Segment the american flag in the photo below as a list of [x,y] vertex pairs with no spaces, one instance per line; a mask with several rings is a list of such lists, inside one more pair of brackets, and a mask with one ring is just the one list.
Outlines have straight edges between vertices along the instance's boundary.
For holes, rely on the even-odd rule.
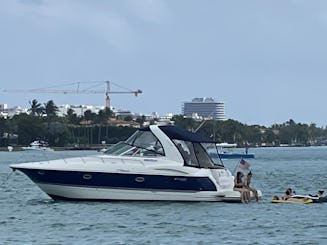
[[246,161],[243,159],[241,159],[239,163],[239,167],[242,169],[249,169],[250,168],[250,164]]

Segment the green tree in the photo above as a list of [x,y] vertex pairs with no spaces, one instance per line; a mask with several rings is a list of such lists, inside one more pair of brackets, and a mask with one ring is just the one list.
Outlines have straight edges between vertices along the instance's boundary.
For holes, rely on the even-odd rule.
[[129,115],[125,117],[124,120],[127,121],[132,121],[133,118]]
[[74,111],[73,109],[69,108],[67,111],[66,119],[68,120],[68,123],[72,124],[76,124],[75,125],[80,123],[80,119]]
[[114,113],[110,108],[106,107],[104,110],[105,114],[108,118],[112,118],[116,116],[115,115]]
[[136,120],[137,124],[138,122],[141,128],[142,127],[146,119],[145,115],[141,115],[143,116],[137,118]]
[[49,122],[47,122],[42,125],[47,129],[46,132],[46,138],[49,144],[49,145],[56,146],[63,146],[68,138],[69,138],[69,135],[68,130],[64,123],[63,123],[59,121],[52,121],[48,123]]
[[44,110],[45,114],[49,117],[54,117],[56,116],[58,111],[59,111],[58,107],[54,104],[53,100],[49,100],[48,102],[44,104],[45,108]]
[[7,128],[7,122],[6,124],[7,120],[1,117],[0,118],[0,137],[6,132]]
[[96,118],[97,114],[96,116],[96,113],[95,113],[90,110],[86,110],[84,113],[84,120],[86,120],[88,122],[94,122]]
[[195,121],[194,119],[190,118],[186,118],[182,115],[174,115],[172,119],[175,123],[175,125],[180,127],[191,131],[195,130],[200,123]]
[[107,124],[107,123],[109,119],[109,115],[106,111],[105,108],[104,110],[100,110],[97,115],[96,118],[96,122],[102,124]]
[[278,132],[277,130],[274,130],[270,128],[267,129],[266,128],[263,134],[262,140],[261,144],[263,141],[263,143],[267,143],[273,145],[278,145],[279,143],[278,135],[275,132],[275,131]]
[[45,128],[42,124],[44,120],[45,119],[41,117],[37,117],[30,115],[25,114],[22,114],[14,116],[12,126],[14,126],[12,133],[14,133],[18,135],[18,144],[21,145],[27,145],[33,141],[39,139],[43,140],[47,140],[46,137],[46,130]]
[[30,100],[29,103],[31,107],[28,110],[32,116],[41,115],[44,113],[44,107],[35,99],[33,99],[32,102]]

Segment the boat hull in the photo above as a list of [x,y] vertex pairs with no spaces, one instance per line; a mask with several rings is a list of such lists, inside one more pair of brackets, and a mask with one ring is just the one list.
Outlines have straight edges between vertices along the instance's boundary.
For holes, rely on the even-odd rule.
[[142,190],[138,189],[106,188],[87,187],[75,186],[71,186],[48,184],[43,184],[37,183],[37,185],[53,199],[56,200],[75,200],[84,201],[88,200],[95,201],[222,201],[223,196],[219,197],[216,192],[200,191],[184,191],[162,190]]
[[29,177],[34,183],[42,183],[62,185],[79,186],[99,188],[123,188],[160,190],[189,191],[216,191],[216,186],[209,177],[189,176],[153,175],[141,174],[119,173],[95,172],[71,171],[52,170],[34,169],[18,169]]
[[209,177],[166,176],[162,175],[128,174],[114,173],[67,171],[32,169],[17,169],[25,174],[34,182],[46,193],[54,199],[99,200],[159,200],[192,201],[218,201],[225,195],[221,194],[219,196],[215,185]]
[[55,200],[72,200],[115,201],[186,201],[241,202],[239,192],[235,191],[217,190],[216,186],[209,177],[195,176],[172,176],[156,175],[134,174],[109,173],[97,172],[64,171],[35,169],[13,168],[19,170],[28,176],[31,180],[37,184],[39,188]]

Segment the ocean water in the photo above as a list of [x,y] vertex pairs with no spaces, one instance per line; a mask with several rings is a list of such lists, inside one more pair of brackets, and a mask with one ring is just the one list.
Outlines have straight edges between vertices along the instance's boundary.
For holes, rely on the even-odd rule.
[[[270,202],[273,195],[282,195],[287,187],[295,189],[298,194],[314,193],[319,189],[327,190],[327,147],[310,147],[308,148],[267,148],[249,149],[256,154],[256,159],[249,159],[253,174],[252,185],[263,192],[263,199],[257,203],[239,204],[200,202],[76,202],[53,201],[23,174],[17,171],[11,174],[9,164],[28,161],[59,158],[64,156],[87,155],[96,152],[82,151],[42,153],[24,152],[0,152],[0,244],[327,244],[327,225],[326,221],[327,203],[309,204],[274,204]],[[238,160],[225,160],[225,164],[233,172]]]

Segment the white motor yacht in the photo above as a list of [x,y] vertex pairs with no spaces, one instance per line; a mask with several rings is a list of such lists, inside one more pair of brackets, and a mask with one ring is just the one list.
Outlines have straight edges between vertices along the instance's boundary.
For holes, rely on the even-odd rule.
[[[47,161],[16,164],[9,166],[14,170],[19,170],[25,174],[53,199],[78,200],[118,200],[185,201],[215,201],[240,202],[240,193],[233,190],[234,178],[231,173],[223,164],[219,158],[214,159],[207,153],[217,149],[214,142],[198,134],[170,125],[161,126],[153,125],[137,131],[128,139],[109,148],[105,153],[84,157],[78,157]],[[262,192],[258,191],[260,197]]]
[[53,151],[53,149],[49,147],[48,148],[48,143],[44,141],[38,140],[34,140],[36,141],[31,142],[29,146],[27,147],[22,147],[23,150],[34,150],[49,151]]

